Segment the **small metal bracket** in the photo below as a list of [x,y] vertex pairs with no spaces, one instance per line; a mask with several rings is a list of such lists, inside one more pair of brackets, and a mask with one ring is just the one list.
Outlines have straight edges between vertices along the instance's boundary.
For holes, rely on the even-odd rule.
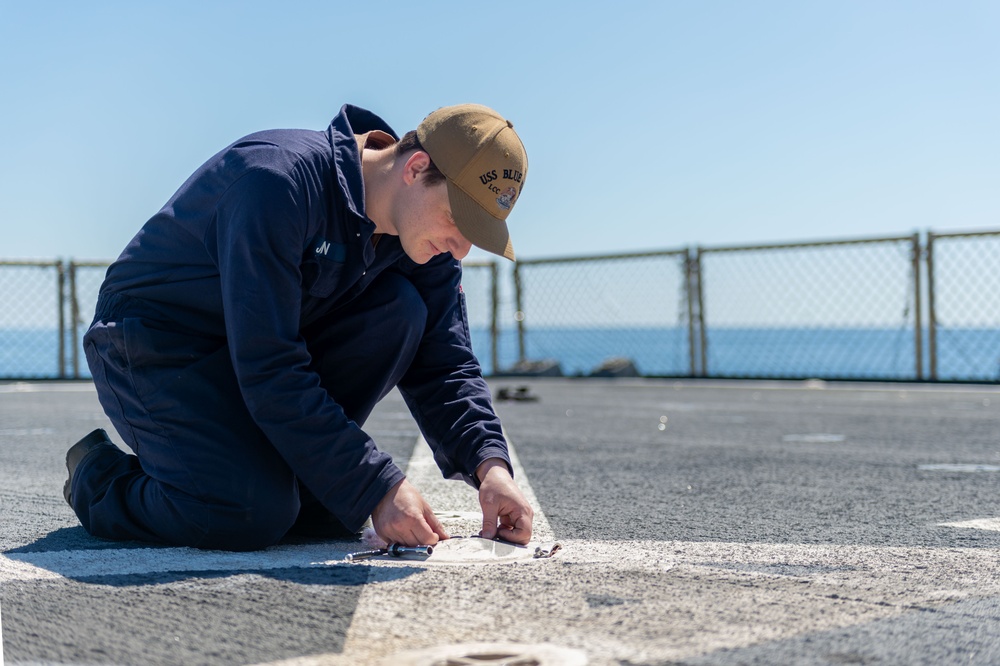
[[540,544],[535,549],[533,557],[537,559],[542,558],[549,558],[555,555],[561,548],[561,544],[554,542]]

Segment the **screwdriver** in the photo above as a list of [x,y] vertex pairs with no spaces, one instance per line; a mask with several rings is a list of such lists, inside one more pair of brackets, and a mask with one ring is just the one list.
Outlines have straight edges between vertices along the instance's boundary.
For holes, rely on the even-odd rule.
[[363,560],[388,554],[395,557],[402,557],[406,555],[415,555],[428,556],[433,553],[433,546],[427,545],[423,545],[412,547],[399,544],[392,544],[386,548],[382,548],[364,551],[348,554],[345,558],[346,561],[351,562]]

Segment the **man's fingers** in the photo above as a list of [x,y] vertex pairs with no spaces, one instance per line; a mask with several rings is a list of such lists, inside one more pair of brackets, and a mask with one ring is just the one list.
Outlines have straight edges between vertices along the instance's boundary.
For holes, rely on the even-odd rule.
[[444,526],[429,507],[425,513],[425,518],[431,530],[441,539],[448,539],[450,536]]
[[498,536],[504,540],[512,543],[524,545],[528,544],[530,541],[531,535],[530,531],[502,529],[498,531]]
[[[493,538],[498,535],[516,543],[526,543],[530,540],[533,510],[512,479],[506,464],[489,464],[499,459],[491,459],[481,465],[479,469],[486,472],[479,472],[481,481],[480,492],[480,502],[483,512],[483,527],[481,535],[486,538]],[[498,518],[501,524],[498,531]]]
[[488,538],[500,537],[511,542],[525,544],[529,542],[532,534],[532,514],[530,507],[523,511],[516,509],[509,511],[503,508],[497,512],[498,516],[491,519],[487,516],[488,512],[484,507],[484,518],[482,536]]
[[[421,545],[432,545],[437,544],[441,537],[439,532],[425,519],[421,519],[418,524],[420,530],[413,535],[419,539],[414,543],[406,545],[414,546]],[[438,527],[443,530],[438,523]]]
[[511,521],[509,515],[498,530],[498,536],[508,541],[521,544],[527,544],[530,540],[532,532],[532,520],[530,516],[522,515]]
[[407,546],[428,545],[435,545],[443,538],[448,538],[447,533],[435,515],[429,505],[422,501],[422,513],[416,516],[407,516],[404,527],[400,530],[406,537],[397,542]]
[[483,513],[483,520],[481,534],[482,538],[493,539],[497,533],[497,523],[498,519],[497,510],[495,506],[488,504],[482,505]]
[[432,509],[416,489],[404,479],[390,490],[373,512],[372,517],[377,534],[389,543],[397,543],[408,546],[427,545],[434,545],[442,538],[448,538],[448,534],[434,514]]

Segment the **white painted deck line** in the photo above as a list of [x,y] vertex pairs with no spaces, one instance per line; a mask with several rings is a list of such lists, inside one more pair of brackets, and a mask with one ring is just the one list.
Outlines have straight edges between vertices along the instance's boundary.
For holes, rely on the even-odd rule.
[[[433,508],[450,534],[465,536],[476,534],[482,528],[482,517],[476,490],[464,482],[444,479],[434,460],[429,446],[421,436],[417,442],[405,473]],[[391,592],[376,584],[368,584],[361,592],[341,653],[308,657],[278,662],[283,666],[309,666],[335,664],[371,663],[383,655],[377,638],[392,630],[387,624],[385,609],[391,601]],[[553,539],[551,527],[540,507],[523,468],[505,431],[514,477],[520,489],[534,509],[532,544]],[[370,583],[380,566],[394,566],[393,561],[379,562],[371,560]]]
[[97,392],[93,384],[89,382],[76,383],[74,382],[57,383],[39,382],[41,383],[23,382],[16,382],[8,384],[0,384],[0,393],[31,393],[52,392],[67,393],[90,392]]
[[974,529],[993,531],[1000,531],[1000,518],[984,518],[982,519],[976,519],[965,521],[946,523],[942,523],[938,526],[946,527]]
[[313,568],[341,564],[345,554],[359,549],[357,542],[335,542],[329,544],[276,546],[263,551],[244,553],[199,550],[188,548],[142,548],[9,553],[0,556],[0,581],[87,578],[179,572],[218,571],[258,571],[291,568]]
[[1000,471],[1000,466],[987,464],[926,464],[924,465],[918,465],[918,469],[924,471],[933,471],[954,472],[967,473],[996,472]]
[[[504,626],[512,631],[493,637],[481,619],[500,609],[511,613],[510,601],[498,607],[487,597],[471,603],[415,605],[414,601],[423,591],[409,579],[389,580],[374,578],[365,586],[341,652],[305,656],[272,662],[267,666],[342,666],[357,664],[391,663],[392,656],[410,650],[490,638],[536,642],[541,635],[557,644],[584,650],[593,663],[686,661],[717,649],[732,649],[871,622],[927,607],[1000,595],[1000,562],[997,549],[658,541],[606,541],[560,540],[565,549],[551,561],[564,565],[553,568],[552,580],[562,590],[572,589],[574,576],[640,576],[667,584],[698,580],[704,595],[685,595],[672,600],[670,608],[689,631],[702,633],[706,642],[689,643],[677,633],[658,639],[650,635],[633,633],[622,635],[606,630],[596,631],[571,610],[560,614],[542,592],[536,596],[515,595],[517,619]],[[526,566],[504,564],[499,586],[510,594]],[[662,618],[663,606],[636,604],[630,611],[648,617],[651,626]],[[456,577],[483,575],[486,569],[453,570]],[[781,584],[784,579],[804,586],[801,593]],[[787,618],[770,626],[764,618]],[[385,572],[381,566],[372,566],[372,572]],[[752,615],[759,618],[756,623],[745,620]]]
[[[343,558],[350,552],[364,549],[358,542],[344,541],[312,545],[283,545],[256,552],[239,553],[181,548],[144,548],[55,551],[0,554],[0,581],[54,580],[64,578],[88,578],[192,571],[259,571],[290,568],[309,568],[344,565]],[[444,480],[434,461],[428,445],[421,439],[417,443],[407,469],[408,476],[437,511],[448,529],[454,534],[469,535],[477,533],[481,528],[481,517],[476,490],[464,482]],[[511,449],[512,465],[522,490],[535,509],[535,532],[542,538],[551,539],[551,528],[541,511],[521,465]]]
[[3,642],[2,619],[2,608],[0,608],[0,666],[4,666],[4,657]]
[[790,443],[838,443],[846,441],[846,436],[842,434],[820,433],[808,433],[804,434],[789,434],[782,437],[782,441]]

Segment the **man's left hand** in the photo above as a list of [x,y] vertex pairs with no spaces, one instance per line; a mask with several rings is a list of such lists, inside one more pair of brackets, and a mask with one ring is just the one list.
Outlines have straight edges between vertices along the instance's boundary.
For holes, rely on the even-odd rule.
[[498,537],[514,543],[527,544],[530,540],[532,533],[533,510],[512,478],[505,461],[498,458],[492,458],[480,464],[475,473],[480,480],[479,499],[483,514],[483,523],[481,537],[489,539]]

